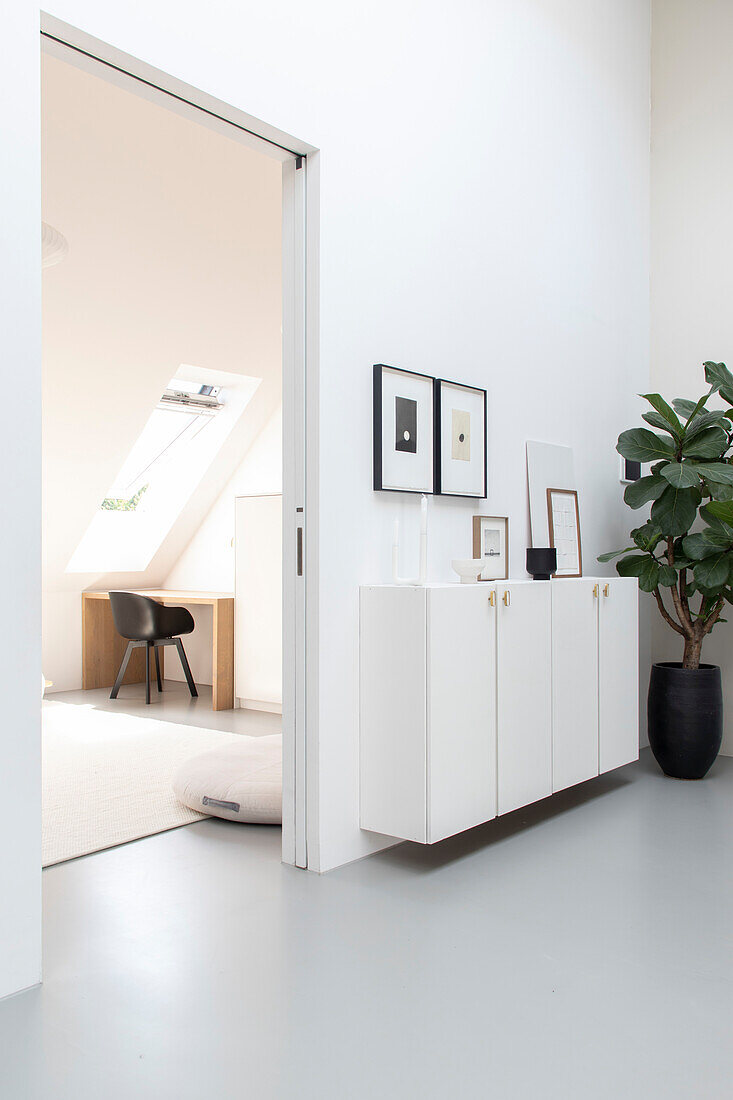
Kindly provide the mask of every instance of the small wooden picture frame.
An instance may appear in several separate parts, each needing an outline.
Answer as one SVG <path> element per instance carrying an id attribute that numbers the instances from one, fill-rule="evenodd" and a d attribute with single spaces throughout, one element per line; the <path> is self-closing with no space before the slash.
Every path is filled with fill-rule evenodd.
<path id="1" fill-rule="evenodd" d="M 577 490 L 565 489 L 547 488 L 548 525 L 550 546 L 555 547 L 557 551 L 557 570 L 554 577 L 582 577 L 582 553 Z"/>
<path id="2" fill-rule="evenodd" d="M 482 558 L 485 562 L 485 567 L 478 579 L 480 581 L 488 581 L 509 578 L 509 536 L 508 517 L 494 517 L 475 515 L 473 519 L 473 559 Z"/>

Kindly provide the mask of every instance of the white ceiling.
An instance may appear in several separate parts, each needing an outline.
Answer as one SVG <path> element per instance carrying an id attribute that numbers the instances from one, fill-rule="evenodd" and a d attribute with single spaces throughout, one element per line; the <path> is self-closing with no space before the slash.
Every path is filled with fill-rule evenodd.
<path id="1" fill-rule="evenodd" d="M 43 218 L 68 238 L 68 258 L 43 273 L 45 586 L 67 587 L 62 571 L 163 389 L 182 363 L 264 378 L 263 382 L 227 447 L 150 567 L 162 578 L 176 559 L 245 451 L 281 399 L 281 165 L 238 142 L 48 55 L 42 56 Z"/>

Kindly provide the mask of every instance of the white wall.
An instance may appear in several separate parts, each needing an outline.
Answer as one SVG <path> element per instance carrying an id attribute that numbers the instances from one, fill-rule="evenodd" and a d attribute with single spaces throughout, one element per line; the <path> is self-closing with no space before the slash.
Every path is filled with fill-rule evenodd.
<path id="1" fill-rule="evenodd" d="M 40 980 L 40 897 L 41 875 L 40 828 L 40 456 L 40 152 L 37 138 L 39 107 L 38 20 L 26 6 L 15 5 L 3 15 L 2 63 L 0 67 L 0 110 L 3 150 L 0 216 L 0 366 L 4 391 L 14 390 L 17 411 L 7 410 L 0 439 L 3 472 L 3 535 L 0 539 L 0 574 L 3 579 L 3 607 L 5 627 L 0 638 L 0 660 L 3 713 L 0 734 L 0 998 Z"/>
<path id="2" fill-rule="evenodd" d="M 652 87 L 651 373 L 653 387 L 669 398 L 680 396 L 698 399 L 706 390 L 702 365 L 705 360 L 723 361 L 733 367 L 733 268 L 730 261 L 733 242 L 733 207 L 730 183 L 733 172 L 733 69 L 730 62 L 733 37 L 733 6 L 726 0 L 653 0 Z M 722 666 L 726 722 L 722 753 L 733 756 L 733 665 L 731 624 L 722 624 L 706 639 L 702 659 Z M 655 660 L 681 660 L 681 640 L 656 616 L 654 628 L 653 656 Z"/>
<path id="3" fill-rule="evenodd" d="M 267 423 L 242 462 L 218 497 L 212 508 L 164 581 L 164 588 L 191 590 L 234 591 L 235 565 L 233 541 L 235 532 L 235 496 L 248 494 L 277 493 L 282 492 L 282 410 L 278 409 Z M 212 614 L 209 608 L 190 607 L 196 623 L 196 631 L 184 641 L 196 683 L 210 684 L 212 676 L 211 642 Z M 169 679 L 184 680 L 176 656 L 166 656 L 165 676 Z"/>
<path id="4" fill-rule="evenodd" d="M 313 867 L 324 869 L 367 852 L 380 842 L 357 829 L 357 590 L 359 583 L 388 578 L 391 523 L 397 509 L 415 523 L 416 503 L 371 492 L 371 363 L 381 360 L 489 388 L 490 492 L 480 511 L 512 515 L 512 573 L 521 577 L 528 534 L 524 443 L 528 437 L 570 444 L 576 450 L 586 558 L 615 545 L 628 528 L 618 483 L 615 437 L 634 413 L 631 395 L 648 384 L 648 275 L 649 11 L 647 0 L 465 0 L 453 4 L 379 0 L 361 7 L 322 0 L 246 5 L 220 0 L 183 12 L 174 0 L 99 5 L 95 0 L 52 0 L 53 14 L 321 148 L 320 461 L 319 465 L 320 689 L 316 776 L 321 829 L 308 850 Z M 473 504 L 437 500 L 431 518 L 430 576 L 449 577 L 451 556 L 468 551 Z"/>

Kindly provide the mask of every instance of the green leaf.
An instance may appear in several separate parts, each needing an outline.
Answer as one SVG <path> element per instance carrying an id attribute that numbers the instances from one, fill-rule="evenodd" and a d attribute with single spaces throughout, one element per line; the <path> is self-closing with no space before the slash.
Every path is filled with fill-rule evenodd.
<path id="1" fill-rule="evenodd" d="M 647 568 L 639 575 L 639 587 L 642 591 L 650 593 L 655 591 L 658 587 L 659 581 L 660 568 L 658 564 L 655 560 L 650 558 L 648 561 Z"/>
<path id="2" fill-rule="evenodd" d="M 657 393 L 639 395 L 651 404 L 653 408 L 662 418 L 668 426 L 665 430 L 671 430 L 673 435 L 680 439 L 683 432 L 683 427 L 672 407 Z"/>
<path id="3" fill-rule="evenodd" d="M 634 549 L 633 547 L 627 547 L 626 549 L 606 553 L 599 555 L 596 560 L 600 563 L 604 563 L 610 561 L 614 558 L 626 553 Z"/>
<path id="4" fill-rule="evenodd" d="M 639 586 L 643 591 L 652 592 L 658 587 L 659 565 L 651 555 L 636 555 L 621 560 L 616 566 L 617 572 L 622 576 L 636 576 L 639 580 Z"/>
<path id="5" fill-rule="evenodd" d="M 727 525 L 733 527 L 733 502 L 722 502 L 714 501 L 706 505 L 701 511 L 702 517 L 709 523 L 708 516 L 711 516 Z"/>
<path id="6" fill-rule="evenodd" d="M 641 550 L 648 553 L 652 553 L 655 549 L 662 537 L 662 531 L 648 520 L 645 524 L 629 532 L 636 546 Z"/>
<path id="7" fill-rule="evenodd" d="M 717 556 L 707 558 L 695 565 L 693 572 L 695 580 L 698 586 L 707 592 L 717 590 L 728 581 L 730 570 L 730 560 L 728 551 L 718 552 Z"/>
<path id="8" fill-rule="evenodd" d="M 657 476 L 646 476 L 626 486 L 624 493 L 624 499 L 627 505 L 633 509 L 637 509 L 652 500 L 656 500 L 665 490 L 667 486 L 664 480 Z"/>
<path id="9" fill-rule="evenodd" d="M 677 488 L 688 488 L 699 485 L 700 477 L 697 471 L 695 464 L 688 462 L 684 463 L 672 462 L 666 465 L 661 471 L 661 477 L 665 479 L 669 484 Z"/>
<path id="10" fill-rule="evenodd" d="M 682 444 L 682 454 L 687 457 L 712 458 L 718 458 L 728 449 L 728 436 L 724 429 L 719 426 L 710 426 L 699 432 L 694 432 L 690 438 L 685 437 Z"/>
<path id="11" fill-rule="evenodd" d="M 684 551 L 687 557 L 691 559 L 695 562 L 702 560 L 706 557 L 716 553 L 716 548 L 712 546 L 703 538 L 701 533 L 694 533 L 685 537 L 683 541 Z"/>
<path id="12" fill-rule="evenodd" d="M 650 555 L 644 554 L 637 554 L 624 558 L 616 563 L 616 571 L 622 576 L 639 576 L 645 563 L 653 559 Z"/>
<path id="13" fill-rule="evenodd" d="M 718 363 L 711 361 L 705 361 L 703 364 L 705 377 L 706 381 L 716 390 L 722 385 L 730 385 L 733 389 L 733 377 L 723 362 Z"/>
<path id="14" fill-rule="evenodd" d="M 716 363 L 708 361 L 704 363 L 705 377 L 707 382 L 712 386 L 714 391 L 718 391 L 725 400 L 733 404 L 733 377 L 724 363 Z"/>
<path id="15" fill-rule="evenodd" d="M 733 500 L 733 485 L 726 485 L 714 482 L 708 482 L 706 479 L 705 484 L 707 490 L 713 499 L 719 501 L 729 501 Z"/>
<path id="16" fill-rule="evenodd" d="M 704 522 L 715 530 L 723 532 L 733 540 L 733 526 L 727 523 L 722 519 L 709 511 L 709 505 L 705 505 L 700 510 L 700 515 Z"/>
<path id="17" fill-rule="evenodd" d="M 623 432 L 619 437 L 616 449 L 624 457 L 633 461 L 650 462 L 662 459 L 671 460 L 674 456 L 674 447 L 672 442 L 644 428 L 637 428 Z"/>
<path id="18" fill-rule="evenodd" d="M 684 553 L 691 559 L 696 562 L 731 549 L 732 544 L 730 539 L 723 533 L 708 527 L 705 531 L 688 535 L 683 541 Z"/>
<path id="19" fill-rule="evenodd" d="M 687 533 L 695 520 L 697 513 L 697 506 L 701 498 L 699 492 L 694 488 L 677 489 L 670 485 L 661 496 L 654 503 L 651 510 L 651 520 L 659 527 L 663 534 L 673 537 Z"/>
<path id="20" fill-rule="evenodd" d="M 692 597 L 698 590 L 694 580 L 689 580 L 686 586 L 686 594 L 688 598 Z"/>
<path id="21" fill-rule="evenodd" d="M 686 428 L 686 432 L 688 439 L 692 434 L 712 425 L 718 425 L 728 430 L 730 426 L 730 411 L 721 410 L 709 410 L 701 411 L 692 416 L 688 422 Z"/>
<path id="22" fill-rule="evenodd" d="M 677 414 L 688 420 L 697 407 L 695 402 L 687 399 L 676 398 L 672 401 L 672 405 Z"/>
<path id="23" fill-rule="evenodd" d="M 674 432 L 670 426 L 660 414 L 654 411 L 642 413 L 642 419 L 654 427 L 662 430 L 670 434 L 678 441 L 681 437 Z"/>
<path id="24" fill-rule="evenodd" d="M 677 582 L 678 577 L 676 569 L 668 565 L 664 564 L 659 566 L 658 585 L 666 587 L 675 587 Z"/>
<path id="25" fill-rule="evenodd" d="M 723 590 L 722 594 L 727 602 L 730 604 L 733 604 L 733 591 L 729 587 Z"/>
<path id="26" fill-rule="evenodd" d="M 687 429 L 689 430 L 693 421 L 701 412 L 712 394 L 710 393 L 703 395 L 695 405 L 691 412 L 687 422 Z"/>
<path id="27" fill-rule="evenodd" d="M 718 462 L 716 463 L 699 463 L 695 468 L 696 472 L 707 480 L 713 482 L 720 484 L 724 484 L 733 486 L 733 465 L 726 462 Z"/>

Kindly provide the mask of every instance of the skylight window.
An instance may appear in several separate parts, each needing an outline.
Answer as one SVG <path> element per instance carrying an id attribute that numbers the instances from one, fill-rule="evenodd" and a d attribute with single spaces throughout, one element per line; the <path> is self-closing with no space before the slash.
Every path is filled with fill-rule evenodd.
<path id="1" fill-rule="evenodd" d="M 122 466 L 67 567 L 67 572 L 131 572 L 145 570 L 255 392 L 260 379 L 193 368 L 185 368 L 197 377 L 177 376 L 170 381 Z"/>
<path id="2" fill-rule="evenodd" d="M 181 459 L 199 434 L 211 425 L 213 417 L 225 407 L 221 388 L 174 379 L 163 395 L 159 404 L 152 414 L 101 506 L 103 510 L 131 511 L 155 502 L 155 496 L 144 498 L 150 484 L 164 476 L 167 464 Z"/>

